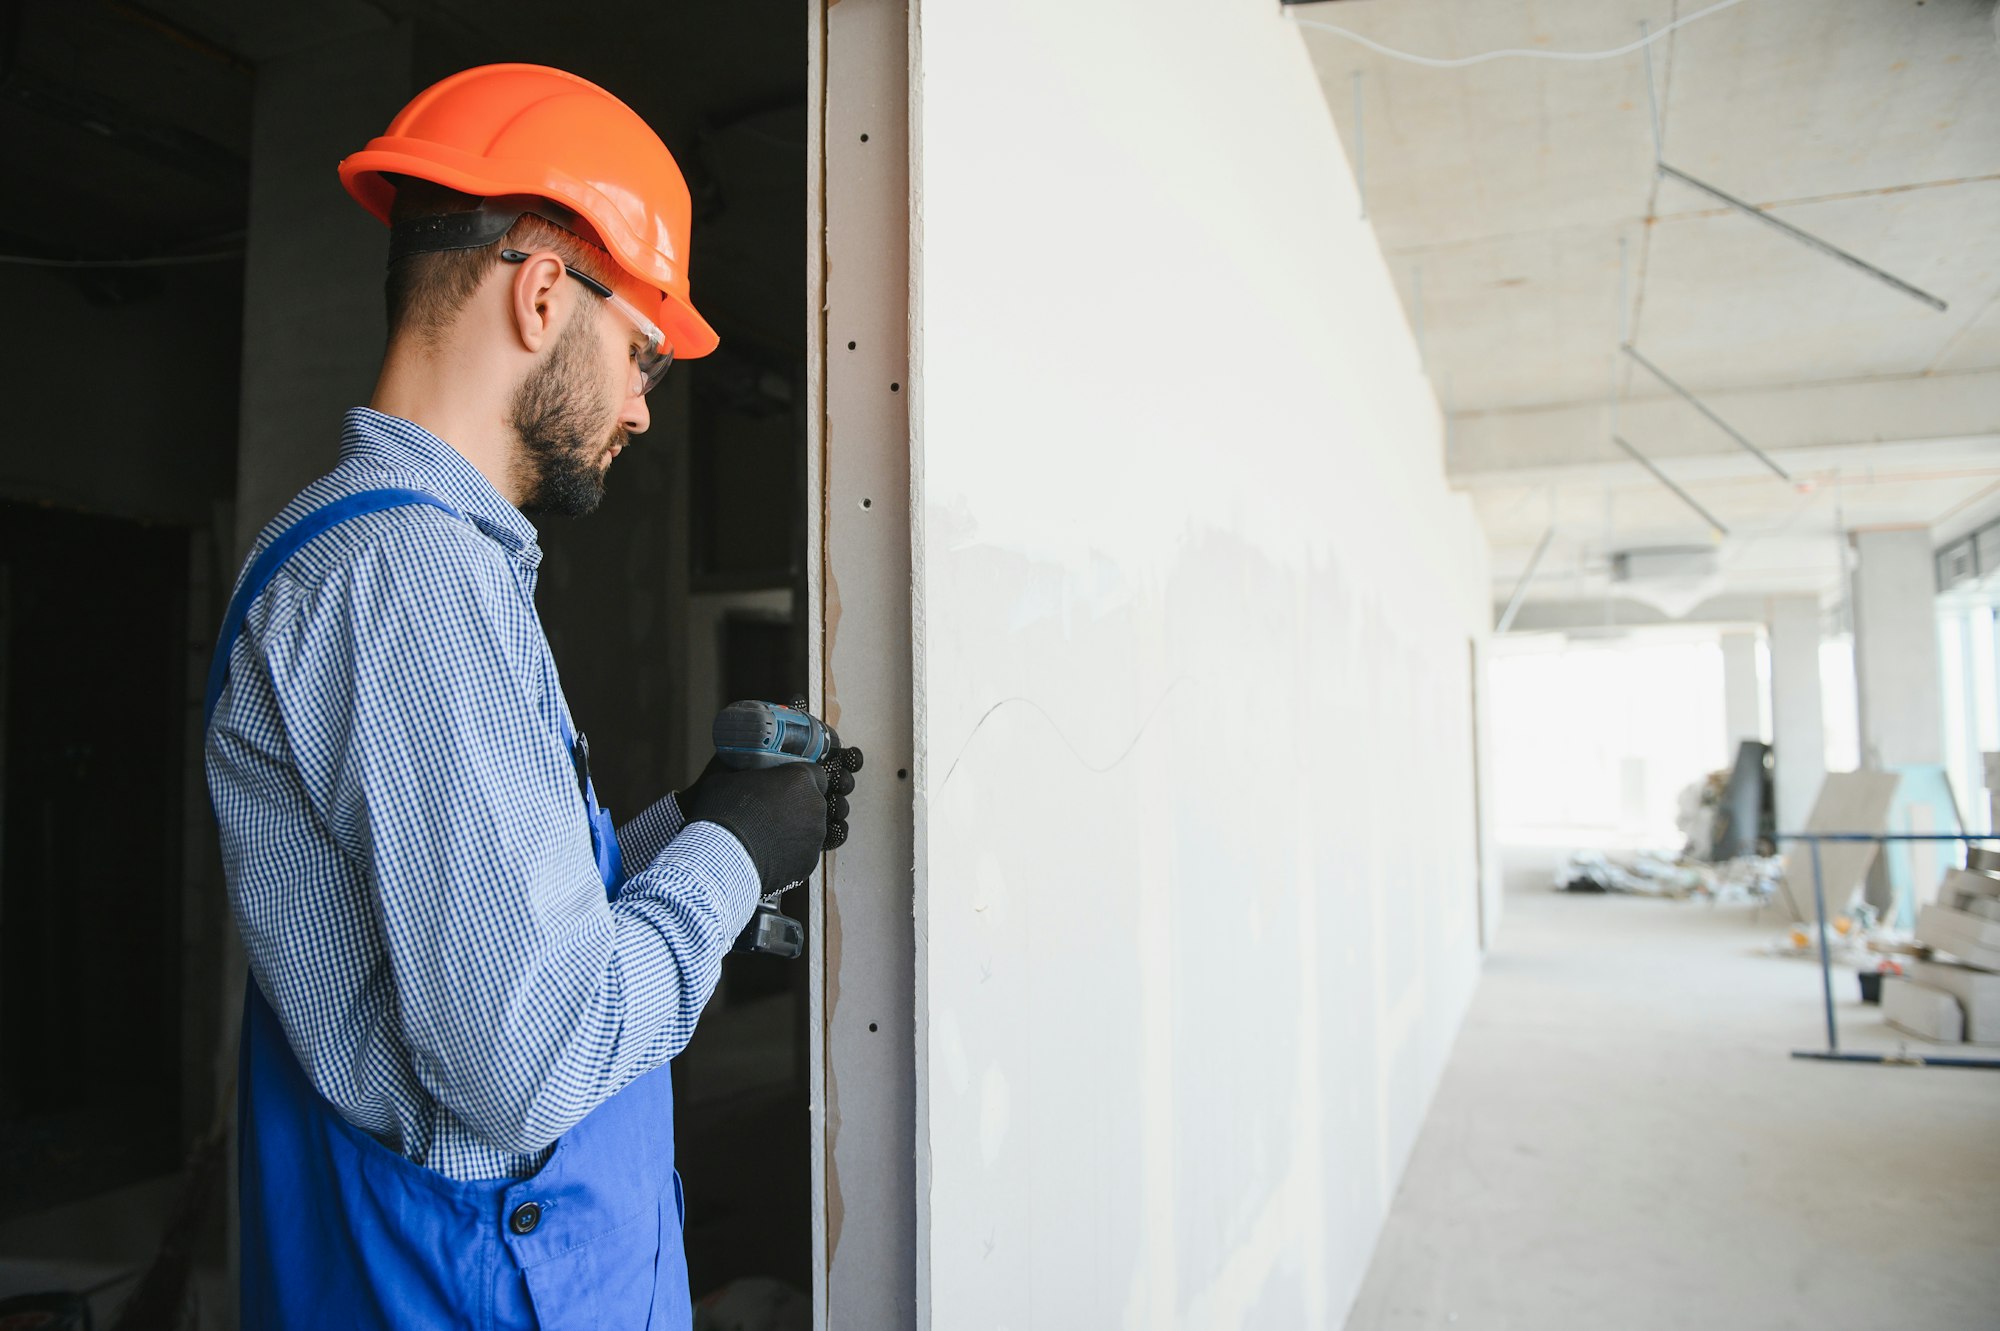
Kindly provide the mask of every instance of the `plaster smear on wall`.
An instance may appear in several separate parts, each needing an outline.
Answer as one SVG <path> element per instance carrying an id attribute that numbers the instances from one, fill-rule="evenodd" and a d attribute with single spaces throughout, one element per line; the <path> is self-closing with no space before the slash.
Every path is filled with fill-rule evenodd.
<path id="1" fill-rule="evenodd" d="M 919 394 L 912 403 L 921 480 L 919 793 L 920 1255 L 932 1327 L 1335 1325 L 1352 1299 L 1477 974 L 1477 902 L 1468 639 L 1484 632 L 1486 567 L 1468 507 L 1445 489 L 1437 413 L 1296 31 L 1261 5 L 1022 2 L 1001 6 L 923 6 L 919 19 Z"/>

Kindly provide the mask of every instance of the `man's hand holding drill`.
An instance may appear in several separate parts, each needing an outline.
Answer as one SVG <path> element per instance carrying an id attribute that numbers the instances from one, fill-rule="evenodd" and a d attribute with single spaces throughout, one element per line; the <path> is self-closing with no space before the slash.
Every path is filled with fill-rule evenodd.
<path id="1" fill-rule="evenodd" d="M 838 736 L 798 705 L 785 714 L 813 735 L 810 748 L 787 750 L 801 758 L 769 765 L 744 766 L 740 751 L 727 747 L 741 739 L 740 733 L 729 739 L 726 717 L 747 710 L 756 718 L 785 710 L 761 704 L 735 704 L 718 719 L 718 753 L 694 784 L 677 798 L 688 821 L 710 821 L 730 832 L 743 846 L 754 864 L 766 896 L 807 878 L 820 853 L 838 848 L 848 837 L 849 802 L 863 758 L 858 748 L 838 748 Z M 769 762 L 771 749 L 767 748 L 750 762 Z M 819 753 L 818 761 L 802 760 L 811 753 Z M 724 751 L 737 758 L 726 762 Z"/>

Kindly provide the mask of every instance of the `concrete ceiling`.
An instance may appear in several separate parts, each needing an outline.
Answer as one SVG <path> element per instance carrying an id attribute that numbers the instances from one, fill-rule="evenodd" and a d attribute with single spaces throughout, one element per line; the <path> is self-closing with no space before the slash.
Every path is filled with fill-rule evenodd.
<path id="1" fill-rule="evenodd" d="M 1946 300 L 1939 312 L 1656 171 L 1645 52 L 1590 62 L 1508 59 L 1448 70 L 1405 63 L 1328 32 L 1304 33 L 1448 421 L 1447 462 L 1454 483 L 1472 493 L 1493 545 L 1497 595 L 1505 596 L 1551 525 L 1557 535 L 1531 598 L 1602 595 L 1613 550 L 1714 540 L 1707 523 L 1609 443 L 1615 427 L 1730 529 L 1719 545 L 1726 593 L 1836 590 L 1842 527 L 1919 522 L 1946 538 L 2000 511 L 2000 50 L 1992 0 L 1743 0 L 1670 32 L 1650 47 L 1663 159 Z M 1294 17 L 1340 25 L 1399 51 L 1453 58 L 1501 48 L 1591 52 L 1621 46 L 1707 7 L 1708 0 L 1345 0 L 1297 7 Z M 1627 340 L 1795 474 L 1782 481 L 1617 350 Z"/>

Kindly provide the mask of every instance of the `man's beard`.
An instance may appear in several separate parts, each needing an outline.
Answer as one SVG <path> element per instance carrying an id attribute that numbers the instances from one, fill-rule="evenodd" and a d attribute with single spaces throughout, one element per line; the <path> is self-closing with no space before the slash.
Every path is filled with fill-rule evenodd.
<path id="1" fill-rule="evenodd" d="M 626 442 L 626 431 L 615 426 L 606 434 L 601 392 L 592 390 L 596 334 L 595 324 L 580 311 L 574 313 L 547 358 L 521 385 L 511 409 L 511 424 L 524 452 L 520 464 L 527 482 L 520 510 L 531 516 L 583 516 L 595 510 L 605 496 L 603 456 L 612 445 Z"/>

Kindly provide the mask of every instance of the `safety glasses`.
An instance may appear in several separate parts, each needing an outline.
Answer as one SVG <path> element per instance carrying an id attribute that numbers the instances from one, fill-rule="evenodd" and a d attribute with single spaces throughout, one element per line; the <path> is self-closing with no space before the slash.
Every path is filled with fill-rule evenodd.
<path id="1" fill-rule="evenodd" d="M 664 334 L 634 306 L 602 283 L 565 263 L 566 273 L 604 300 L 614 310 L 630 323 L 643 339 L 643 345 L 634 348 L 632 355 L 634 364 L 641 377 L 640 395 L 649 393 L 665 376 L 673 361 L 672 347 L 663 348 Z M 500 259 L 510 263 L 523 263 L 531 256 L 525 252 L 509 248 L 500 250 Z"/>

